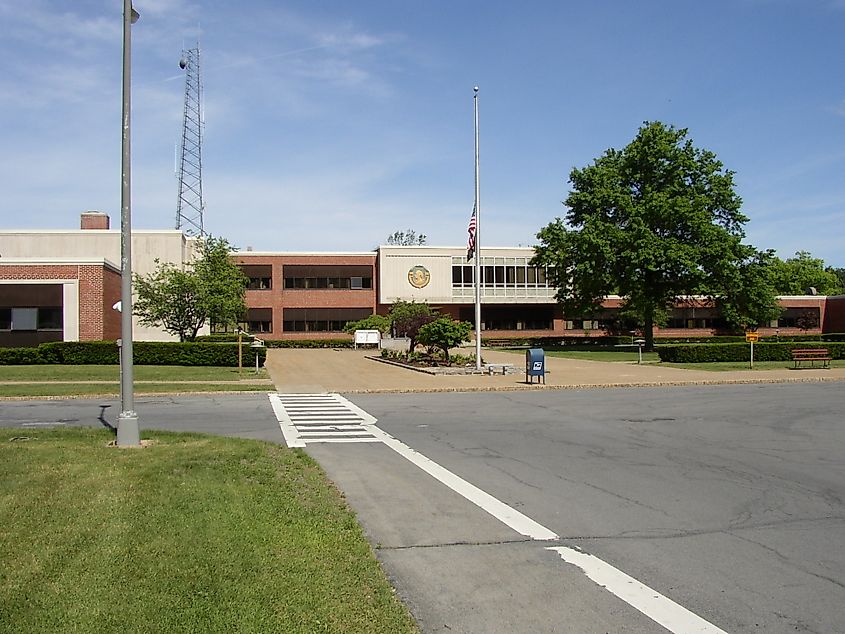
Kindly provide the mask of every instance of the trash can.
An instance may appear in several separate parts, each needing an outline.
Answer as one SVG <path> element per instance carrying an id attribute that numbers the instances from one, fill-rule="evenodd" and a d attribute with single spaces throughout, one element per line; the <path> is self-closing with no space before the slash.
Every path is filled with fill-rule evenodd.
<path id="1" fill-rule="evenodd" d="M 533 378 L 538 376 L 538 382 L 545 383 L 545 372 L 544 349 L 526 349 L 526 383 L 533 383 Z"/>

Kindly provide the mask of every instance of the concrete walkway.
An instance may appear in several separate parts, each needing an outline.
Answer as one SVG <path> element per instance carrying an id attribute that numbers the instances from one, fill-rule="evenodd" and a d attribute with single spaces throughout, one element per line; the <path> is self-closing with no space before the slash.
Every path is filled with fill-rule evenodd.
<path id="1" fill-rule="evenodd" d="M 278 391 L 282 393 L 319 393 L 326 392 L 351 393 L 414 392 L 556 389 L 594 387 L 619 387 L 787 382 L 845 381 L 845 368 L 789 370 L 791 369 L 719 372 L 682 369 L 624 362 L 603 362 L 546 357 L 546 384 L 526 384 L 524 372 L 514 375 L 480 375 L 436 376 L 379 362 L 368 357 L 378 356 L 378 351 L 342 349 L 290 349 L 268 349 L 266 367 Z M 485 349 L 484 358 L 487 363 L 511 363 L 521 370 L 524 366 L 524 354 Z"/>

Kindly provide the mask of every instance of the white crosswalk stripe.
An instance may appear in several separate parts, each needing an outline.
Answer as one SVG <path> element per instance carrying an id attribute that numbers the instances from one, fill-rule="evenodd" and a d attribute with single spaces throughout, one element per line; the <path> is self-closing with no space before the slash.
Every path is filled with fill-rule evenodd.
<path id="1" fill-rule="evenodd" d="M 377 420 L 338 394 L 269 394 L 270 400 L 286 442 L 289 447 L 303 447 L 310 443 L 364 443 L 383 442 L 370 431 Z"/>

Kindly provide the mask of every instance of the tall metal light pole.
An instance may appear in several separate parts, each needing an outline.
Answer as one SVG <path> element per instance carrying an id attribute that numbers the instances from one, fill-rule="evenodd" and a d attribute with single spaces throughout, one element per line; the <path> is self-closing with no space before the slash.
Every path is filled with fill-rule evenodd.
<path id="1" fill-rule="evenodd" d="M 131 25 L 137 21 L 139 15 L 132 6 L 131 0 L 124 0 L 123 21 L 122 119 L 122 150 L 121 227 L 121 334 L 120 375 L 121 411 L 118 417 L 117 442 L 118 446 L 140 446 L 140 434 L 137 414 L 134 410 L 133 378 L 132 287 L 131 242 L 130 116 L 131 106 L 130 90 L 131 82 Z"/>
<path id="2" fill-rule="evenodd" d="M 479 86 L 474 86 L 474 132 L 475 152 L 474 175 L 475 197 L 475 266 L 474 270 L 475 290 L 475 298 L 476 370 L 480 371 L 482 366 L 481 347 L 481 332 L 482 328 L 481 315 L 481 295 L 482 291 L 481 274 L 480 219 L 481 212 L 480 195 L 479 152 L 479 131 L 478 96 Z"/>

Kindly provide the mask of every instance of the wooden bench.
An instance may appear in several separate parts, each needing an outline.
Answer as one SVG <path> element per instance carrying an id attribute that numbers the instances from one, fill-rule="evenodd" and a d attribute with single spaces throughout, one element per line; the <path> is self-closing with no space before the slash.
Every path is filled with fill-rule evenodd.
<path id="1" fill-rule="evenodd" d="M 832 359 L 827 348 L 819 348 L 797 349 L 791 349 L 792 359 L 794 363 L 794 369 L 807 368 L 807 367 L 814 368 L 816 362 L 821 363 L 821 368 L 829 368 L 829 364 Z M 810 365 L 802 365 L 802 363 L 807 363 Z"/>

